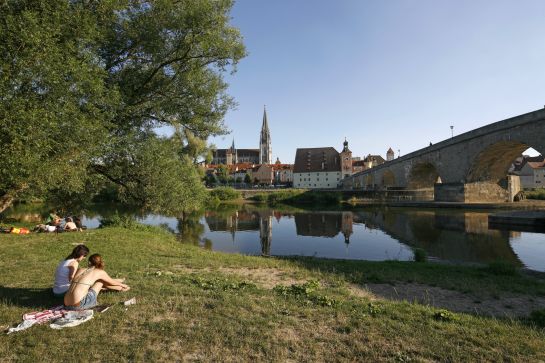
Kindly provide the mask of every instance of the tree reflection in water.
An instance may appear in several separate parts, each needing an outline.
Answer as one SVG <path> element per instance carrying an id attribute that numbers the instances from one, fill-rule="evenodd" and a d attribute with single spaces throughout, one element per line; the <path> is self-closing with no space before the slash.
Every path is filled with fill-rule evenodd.
<path id="1" fill-rule="evenodd" d="M 243 205 L 221 205 L 211 210 L 203 210 L 189 213 L 171 223 L 168 217 L 158 216 L 151 218 L 155 223 L 169 222 L 170 230 L 177 230 L 179 240 L 209 249 L 227 250 L 233 252 L 256 253 L 256 243 L 260 244 L 261 255 L 303 254 L 342 258 L 337 252 L 343 244 L 331 243 L 329 239 L 336 239 L 341 233 L 346 247 L 344 258 L 368 259 L 370 249 L 386 251 L 384 259 L 392 258 L 392 248 L 418 248 L 423 248 L 429 256 L 444 260 L 485 263 L 500 260 L 519 266 L 523 264 L 511 247 L 511 240 L 519 235 L 518 243 L 523 243 L 525 236 L 518 232 L 489 229 L 487 212 L 475 211 L 458 211 L 442 209 L 370 208 L 346 211 L 307 211 L 290 207 L 278 207 L 272 208 L 247 204 Z M 116 206 L 99 205 L 91 210 L 84 211 L 91 228 L 97 227 L 99 218 L 110 216 L 114 213 L 131 215 L 143 221 L 149 214 L 136 210 L 124 210 Z M 42 211 L 47 211 L 47 206 L 33 207 L 19 205 L 5 213 L 5 220 L 30 221 L 39 220 Z M 225 240 L 212 237 L 210 232 L 229 232 L 232 246 L 225 249 Z M 276 233 L 282 236 L 273 251 L 273 219 L 277 222 L 274 227 Z M 238 231 L 250 231 L 256 233 L 238 237 Z M 387 244 L 395 247 L 383 247 Z M 538 265 L 542 262 L 533 262 Z"/>
<path id="2" fill-rule="evenodd" d="M 211 231 L 229 232 L 235 244 L 237 231 L 259 231 L 259 242 L 261 246 L 261 254 L 267 256 L 271 254 L 273 231 L 272 225 L 273 217 L 278 221 L 284 218 L 289 219 L 293 218 L 297 236 L 303 236 L 327 238 L 336 238 L 339 234 L 343 235 L 346 246 L 351 243 L 352 238 L 360 244 L 366 235 L 360 231 L 355 234 L 354 225 L 363 225 L 367 229 L 377 229 L 408 247 L 424 248 L 430 256 L 444 260 L 485 263 L 500 260 L 520 266 L 521 262 L 511 248 L 510 239 L 517 232 L 507 232 L 488 229 L 488 213 L 440 210 L 425 210 L 390 208 L 380 208 L 352 211 L 283 211 L 282 209 L 260 208 L 244 206 L 237 209 L 227 209 L 216 211 L 209 211 L 204 214 L 206 222 Z M 362 256 L 347 256 L 347 258 L 362 258 Z M 282 254 L 282 250 L 277 250 L 277 254 Z"/>

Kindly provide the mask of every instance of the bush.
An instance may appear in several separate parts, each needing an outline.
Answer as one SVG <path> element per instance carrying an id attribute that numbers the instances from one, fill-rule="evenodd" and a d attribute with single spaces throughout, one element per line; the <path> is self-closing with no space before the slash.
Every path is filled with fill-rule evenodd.
<path id="1" fill-rule="evenodd" d="M 209 200 L 219 199 L 221 201 L 227 201 L 239 199 L 241 196 L 240 192 L 230 187 L 219 187 L 210 191 L 209 198 Z"/>
<path id="2" fill-rule="evenodd" d="M 534 310 L 530 315 L 530 321 L 539 327 L 545 327 L 545 309 L 541 309 L 539 310 Z"/>
<path id="3" fill-rule="evenodd" d="M 268 200 L 268 195 L 266 194 L 257 194 L 253 196 L 250 199 L 254 200 L 258 202 L 267 202 Z"/>
<path id="4" fill-rule="evenodd" d="M 420 248 L 415 248 L 413 249 L 414 255 L 414 261 L 417 262 L 427 262 L 427 253 L 424 249 Z"/>
<path id="5" fill-rule="evenodd" d="M 525 194 L 526 199 L 530 199 L 545 200 L 545 189 L 537 189 L 530 191 L 526 191 Z"/>
<path id="6" fill-rule="evenodd" d="M 161 230 L 161 227 L 152 226 L 143 224 L 137 221 L 134 217 L 126 215 L 121 216 L 116 212 L 113 216 L 101 218 L 99 228 L 115 227 L 128 229 L 133 230 L 148 231 Z"/>
<path id="7" fill-rule="evenodd" d="M 277 203 L 296 204 L 337 204 L 341 201 L 342 197 L 341 193 L 337 192 L 317 191 L 308 191 L 297 189 L 293 189 L 289 190 L 281 190 L 268 193 L 261 193 L 253 196 L 250 199 L 260 202 L 266 202 L 269 204 L 273 205 Z"/>

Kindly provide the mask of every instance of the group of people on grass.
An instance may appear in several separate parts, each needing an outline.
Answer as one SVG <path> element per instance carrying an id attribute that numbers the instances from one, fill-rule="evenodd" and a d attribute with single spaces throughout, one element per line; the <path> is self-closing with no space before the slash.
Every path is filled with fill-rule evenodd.
<path id="1" fill-rule="evenodd" d="M 35 232 L 70 232 L 81 231 L 87 228 L 82 225 L 81 219 L 78 217 L 71 217 L 69 216 L 63 219 L 57 215 L 55 211 L 51 211 L 46 218 L 43 224 L 37 225 L 34 229 Z"/>
<path id="2" fill-rule="evenodd" d="M 127 291 L 131 288 L 124 283 L 124 279 L 119 279 L 111 278 L 104 269 L 105 264 L 100 254 L 94 254 L 88 257 L 88 268 L 80 268 L 79 263 L 85 259 L 89 253 L 89 249 L 85 245 L 81 244 L 73 249 L 72 253 L 59 263 L 55 272 L 55 280 L 53 288 L 53 294 L 58 297 L 63 297 L 66 310 L 82 310 L 89 309 L 97 305 L 97 296 L 102 291 Z"/>

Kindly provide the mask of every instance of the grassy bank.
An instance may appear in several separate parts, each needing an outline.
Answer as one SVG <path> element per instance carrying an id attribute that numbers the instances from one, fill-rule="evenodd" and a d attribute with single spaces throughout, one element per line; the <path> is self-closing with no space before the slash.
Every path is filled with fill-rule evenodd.
<path id="1" fill-rule="evenodd" d="M 342 194 L 334 191 L 316 191 L 301 189 L 286 189 L 265 193 L 261 193 L 251 197 L 250 199 L 258 202 L 264 202 L 273 205 L 280 203 L 295 205 L 301 204 L 302 205 L 338 205 L 342 199 Z"/>
<path id="2" fill-rule="evenodd" d="M 19 321 L 22 313 L 46 308 L 59 303 L 49 294 L 56 263 L 78 243 L 85 242 L 92 251 L 101 253 L 106 260 L 106 270 L 115 276 L 126 276 L 133 290 L 127 293 L 99 295 L 100 303 L 117 303 L 136 296 L 137 305 L 126 307 L 118 305 L 78 327 L 55 331 L 46 326 L 38 326 L 0 339 L 0 361 L 73 361 L 75 356 L 80 361 L 346 361 L 536 361 L 545 359 L 545 331 L 527 318 L 506 319 L 451 312 L 434 307 L 385 299 L 353 288 L 365 284 L 383 284 L 418 283 L 467 294 L 472 292 L 501 298 L 521 294 L 540 300 L 545 294 L 545 284 L 541 277 L 494 268 L 461 267 L 409 262 L 363 262 L 310 259 L 283 259 L 252 257 L 211 252 L 195 246 L 180 243 L 173 235 L 154 228 L 134 229 L 107 228 L 72 234 L 8 235 L 0 237 L 0 325 L 5 327 Z"/>
<path id="3" fill-rule="evenodd" d="M 545 200 L 545 189 L 535 189 L 533 190 L 525 191 L 526 198 L 528 199 L 541 200 Z"/>

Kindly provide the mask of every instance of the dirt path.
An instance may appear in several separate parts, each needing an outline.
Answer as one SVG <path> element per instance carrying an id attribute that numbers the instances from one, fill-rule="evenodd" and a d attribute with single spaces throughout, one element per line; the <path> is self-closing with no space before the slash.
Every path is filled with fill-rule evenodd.
<path id="1" fill-rule="evenodd" d="M 426 305 L 447 309 L 452 311 L 499 317 L 517 317 L 528 316 L 533 310 L 545 308 L 545 297 L 538 297 L 526 295 L 505 295 L 497 298 L 491 297 L 484 298 L 474 295 L 446 289 L 413 283 L 396 283 L 395 285 L 387 284 L 366 284 L 365 286 L 351 285 L 350 289 L 352 293 L 358 296 L 362 294 L 371 294 L 377 298 L 390 300 L 401 301 L 415 302 Z"/>
<path id="2" fill-rule="evenodd" d="M 484 297 L 416 283 L 397 283 L 393 284 L 370 284 L 360 285 L 352 284 L 348 285 L 348 289 L 353 296 L 373 300 L 383 300 L 415 302 L 424 305 L 447 309 L 451 311 L 498 317 L 522 317 L 527 316 L 534 310 L 545 308 L 545 297 L 538 297 L 526 295 L 506 295 L 499 297 Z M 182 265 L 175 265 L 175 270 L 180 272 L 187 273 L 209 272 L 216 271 L 226 275 L 233 275 L 250 281 L 264 288 L 270 289 L 277 285 L 301 284 L 307 281 L 306 279 L 297 279 L 288 272 L 274 268 L 235 268 L 221 267 L 217 269 L 206 268 L 202 269 L 188 268 Z"/>

